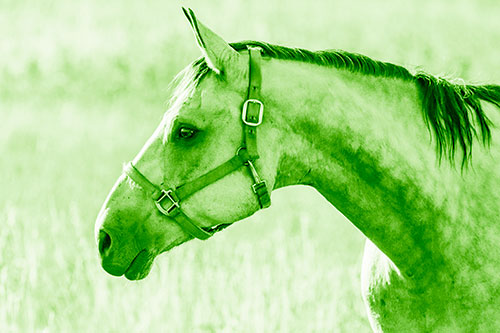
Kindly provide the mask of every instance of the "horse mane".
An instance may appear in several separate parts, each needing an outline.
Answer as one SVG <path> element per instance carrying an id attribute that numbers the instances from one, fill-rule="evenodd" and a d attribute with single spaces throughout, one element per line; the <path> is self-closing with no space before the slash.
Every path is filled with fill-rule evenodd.
<path id="1" fill-rule="evenodd" d="M 468 85 L 461 82 L 454 82 L 422 72 L 412 73 L 404 67 L 390 63 L 374 60 L 366 56 L 339 50 L 330 50 L 314 51 L 298 48 L 291 48 L 258 41 L 243 41 L 229 44 L 237 51 L 246 50 L 248 46 L 257 46 L 261 48 L 263 56 L 285 60 L 292 60 L 327 66 L 367 75 L 395 78 L 417 83 L 422 100 L 422 111 L 424 120 L 428 128 L 434 135 L 439 161 L 444 156 L 453 164 L 455 160 L 455 154 L 459 146 L 462 152 L 462 168 L 470 160 L 474 138 L 481 139 L 482 145 L 489 145 L 491 140 L 490 122 L 483 110 L 480 100 L 488 101 L 500 108 L 500 85 Z M 193 62 L 181 76 L 193 85 L 196 86 L 210 70 L 202 57 Z"/>

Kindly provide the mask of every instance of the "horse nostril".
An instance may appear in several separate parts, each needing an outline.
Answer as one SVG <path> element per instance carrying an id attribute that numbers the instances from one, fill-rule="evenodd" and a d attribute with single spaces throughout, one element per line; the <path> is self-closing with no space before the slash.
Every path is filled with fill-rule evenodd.
<path id="1" fill-rule="evenodd" d="M 104 256 L 111 245 L 111 239 L 108 233 L 107 234 L 104 230 L 100 230 L 99 232 L 98 241 L 99 252 L 101 256 Z"/>

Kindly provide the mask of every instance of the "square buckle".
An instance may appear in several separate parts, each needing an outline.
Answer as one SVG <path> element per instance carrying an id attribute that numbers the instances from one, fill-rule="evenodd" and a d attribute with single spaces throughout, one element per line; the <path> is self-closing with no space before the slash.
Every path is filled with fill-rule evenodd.
<path id="1" fill-rule="evenodd" d="M 258 195 L 258 190 L 262 188 L 266 188 L 267 186 L 267 184 L 265 180 L 260 181 L 252 185 L 252 189 L 254 193 Z"/>
<path id="2" fill-rule="evenodd" d="M 243 106 L 242 115 L 242 120 L 244 124 L 250 126 L 254 127 L 258 126 L 262 123 L 263 117 L 264 106 L 262 102 L 260 100 L 254 99 L 248 99 L 244 102 Z M 257 122 L 248 121 L 247 118 L 248 105 L 251 103 L 258 104 L 259 106 L 259 113 Z"/>
<path id="3" fill-rule="evenodd" d="M 161 194 L 158 199 L 155 200 L 155 204 L 158 209 L 162 214 L 166 215 L 170 215 L 174 209 L 179 208 L 180 208 L 179 202 L 176 200 L 172 194 L 172 190 L 161 190 Z M 161 202 L 166 198 L 170 199 L 171 204 L 166 210 L 161 204 Z"/>

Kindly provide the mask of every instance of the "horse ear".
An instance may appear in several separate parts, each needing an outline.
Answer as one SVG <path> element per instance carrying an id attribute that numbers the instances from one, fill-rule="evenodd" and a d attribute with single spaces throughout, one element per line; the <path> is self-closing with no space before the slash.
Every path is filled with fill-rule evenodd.
<path id="1" fill-rule="evenodd" d="M 230 61 L 240 55 L 227 43 L 227 42 L 200 22 L 196 17 L 193 11 L 189 8 L 187 9 L 182 7 L 183 11 L 190 23 L 198 44 L 209 67 L 217 73 L 223 73 Z"/>

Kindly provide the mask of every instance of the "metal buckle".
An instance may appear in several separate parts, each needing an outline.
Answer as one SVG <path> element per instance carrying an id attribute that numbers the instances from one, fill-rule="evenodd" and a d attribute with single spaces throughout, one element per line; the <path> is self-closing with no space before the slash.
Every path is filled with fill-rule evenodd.
<path id="1" fill-rule="evenodd" d="M 249 126 L 255 127 L 260 125 L 262 123 L 263 117 L 264 106 L 262 102 L 260 100 L 254 99 L 247 99 L 244 103 L 243 105 L 242 118 L 243 123 Z M 249 103 L 259 104 L 259 114 L 257 122 L 252 122 L 247 120 L 247 111 Z"/>
<path id="2" fill-rule="evenodd" d="M 254 193 L 258 195 L 257 190 L 263 187 L 266 188 L 267 186 L 267 184 L 265 180 L 263 180 L 259 182 L 252 185 L 252 189 Z"/>
<path id="3" fill-rule="evenodd" d="M 262 182 L 258 173 L 255 168 L 255 167 L 252 162 L 253 161 L 247 160 L 245 164 L 248 166 L 251 172 L 253 178 L 255 182 L 256 183 L 260 183 Z"/>
<path id="4" fill-rule="evenodd" d="M 175 199 L 172 195 L 172 190 L 164 191 L 166 190 L 161 190 L 162 193 L 159 198 L 155 200 L 155 204 L 159 211 L 165 215 L 169 216 L 171 212 L 176 208 L 180 208 L 179 202 L 175 200 Z M 161 204 L 161 202 L 166 198 L 168 198 L 172 204 L 169 208 L 165 209 Z"/>

